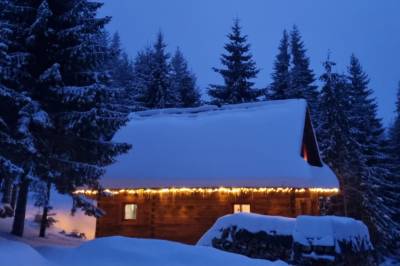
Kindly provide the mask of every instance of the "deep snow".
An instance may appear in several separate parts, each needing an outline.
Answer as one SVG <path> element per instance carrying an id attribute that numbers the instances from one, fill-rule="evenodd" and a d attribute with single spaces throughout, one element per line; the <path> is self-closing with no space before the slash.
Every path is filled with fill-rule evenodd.
<path id="1" fill-rule="evenodd" d="M 250 259 L 244 256 L 225 252 L 211 248 L 186 245 L 168 241 L 158 240 L 150 240 L 120 237 L 108 237 L 89 241 L 78 247 L 42 247 L 35 249 L 26 244 L 0 238 L 0 261 L 2 266 L 86 266 L 90 265 L 103 266 L 202 266 L 219 266 L 223 265 L 238 266 L 283 266 L 288 264 L 280 261 L 274 262 L 263 260 Z"/>
<path id="2" fill-rule="evenodd" d="M 243 256 L 225 252 L 209 247 L 192 246 L 164 240 L 151 240 L 120 237 L 101 238 L 93 240 L 83 240 L 67 237 L 58 233 L 61 229 L 59 224 L 49 229 L 46 239 L 38 238 L 39 226 L 31 221 L 31 216 L 37 212 L 31 205 L 28 212 L 30 218 L 26 221 L 24 238 L 16 237 L 8 233 L 11 227 L 12 219 L 0 219 L 0 266 L 86 266 L 90 265 L 103 266 L 202 266 L 219 266 L 228 263 L 232 266 L 283 266 L 288 264 L 281 262 L 271 262 L 263 260 L 255 260 Z M 68 216 L 69 199 L 56 194 L 58 210 L 63 210 L 62 215 Z M 79 220 L 76 216 L 62 225 L 69 224 L 71 228 L 79 228 Z M 89 217 L 80 217 L 86 219 L 94 219 Z"/>

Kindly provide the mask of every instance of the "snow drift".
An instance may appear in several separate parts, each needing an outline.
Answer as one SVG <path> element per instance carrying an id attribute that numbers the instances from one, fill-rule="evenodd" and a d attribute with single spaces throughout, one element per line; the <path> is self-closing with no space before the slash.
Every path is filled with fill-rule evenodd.
<path id="1" fill-rule="evenodd" d="M 24 243 L 4 239 L 0 237 L 0 264 L 4 266 L 52 266 L 45 258 L 34 249 L 30 246 Z"/>
<path id="2" fill-rule="evenodd" d="M 90 241 L 76 248 L 44 247 L 39 249 L 40 255 L 32 249 L 27 249 L 33 253 L 38 263 L 31 264 L 28 256 L 24 263 L 17 265 L 22 266 L 82 266 L 94 265 L 99 266 L 129 266 L 133 265 L 140 266 L 202 266 L 206 265 L 211 266 L 218 266 L 227 264 L 231 266 L 283 266 L 288 264 L 280 261 L 274 262 L 252 259 L 239 255 L 220 251 L 212 248 L 186 245 L 169 241 L 157 240 L 150 240 L 120 237 L 107 237 Z M 27 248 L 24 244 L 23 248 Z M 16 249 L 20 248 L 17 245 Z M 50 264 L 45 263 L 50 262 Z"/>

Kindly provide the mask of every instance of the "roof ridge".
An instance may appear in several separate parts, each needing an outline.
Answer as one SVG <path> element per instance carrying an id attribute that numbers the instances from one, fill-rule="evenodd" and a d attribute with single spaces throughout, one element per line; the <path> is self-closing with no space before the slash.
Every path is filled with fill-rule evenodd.
<path id="1" fill-rule="evenodd" d="M 130 116 L 148 117 L 162 115 L 173 115 L 196 114 L 217 111 L 235 110 L 256 108 L 258 107 L 277 106 L 295 102 L 304 104 L 306 107 L 306 100 L 302 99 L 287 99 L 283 100 L 270 100 L 254 102 L 234 104 L 227 104 L 219 106 L 215 105 L 208 105 L 208 104 L 197 107 L 181 108 L 173 108 L 153 109 L 141 111 L 133 112 Z"/>

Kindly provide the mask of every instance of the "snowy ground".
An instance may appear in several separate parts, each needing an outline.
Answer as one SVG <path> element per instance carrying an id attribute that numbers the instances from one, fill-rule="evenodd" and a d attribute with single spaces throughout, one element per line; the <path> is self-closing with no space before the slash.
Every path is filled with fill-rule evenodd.
<path id="1" fill-rule="evenodd" d="M 186 245 L 174 242 L 159 240 L 151 240 L 120 237 L 112 237 L 93 240 L 81 240 L 64 236 L 59 233 L 61 225 L 66 225 L 70 228 L 84 228 L 75 220 L 61 222 L 56 227 L 49 229 L 47 237 L 43 239 L 38 237 L 38 225 L 31 221 L 32 215 L 37 212 L 30 207 L 25 229 L 25 236 L 21 238 L 10 235 L 9 232 L 11 227 L 12 219 L 0 219 L 0 266 L 7 266 L 85 266 L 89 265 L 104 266 L 198 266 L 218 266 L 226 264 L 232 266 L 283 266 L 288 264 L 281 262 L 271 262 L 264 260 L 257 260 L 207 247 Z M 59 212 L 63 216 L 69 212 Z M 88 223 L 87 219 L 82 222 Z"/>
<path id="2" fill-rule="evenodd" d="M 274 262 L 263 260 L 250 259 L 244 256 L 234 254 L 221 251 L 208 247 L 191 246 L 173 242 L 160 240 L 150 240 L 120 237 L 110 237 L 87 241 L 76 247 L 71 247 L 51 246 L 47 245 L 34 248 L 29 245 L 19 241 L 7 240 L 0 237 L 0 255 L 1 265 L 8 266 L 85 266 L 89 265 L 104 266 L 175 266 L 218 266 L 226 264 L 233 266 L 283 266 L 288 264 L 280 261 Z"/>
<path id="3" fill-rule="evenodd" d="M 84 233 L 88 239 L 94 239 L 96 218 L 86 216 L 79 209 L 74 216 L 71 215 L 72 199 L 68 196 L 61 195 L 52 190 L 52 192 L 50 204 L 53 208 L 50 213 L 55 213 L 54 217 L 57 221 L 54 228 L 48 232 L 50 237 L 47 241 L 41 241 L 36 237 L 39 231 L 35 224 L 33 222 L 35 216 L 42 211 L 39 208 L 34 206 L 32 196 L 29 198 L 26 216 L 27 223 L 24 241 L 35 245 L 39 243 L 47 244 L 49 239 L 52 243 L 60 241 L 63 246 L 65 242 L 69 242 L 69 238 L 64 237 L 58 233 L 62 230 L 69 232 L 77 232 Z M 0 219 L 0 237 L 8 236 L 1 232 L 9 232 L 11 229 L 12 219 Z"/>
<path id="4" fill-rule="evenodd" d="M 23 238 L 17 237 L 9 233 L 11 229 L 12 221 L 12 217 L 7 219 L 0 219 L 0 238 L 6 239 L 25 243 L 33 247 L 53 246 L 74 247 L 81 245 L 85 241 L 78 239 L 65 236 L 59 233 L 62 229 L 56 227 L 48 229 L 46 238 L 42 238 L 38 237 L 39 231 L 39 226 L 31 220 L 27 220 L 25 225 L 24 236 Z"/>

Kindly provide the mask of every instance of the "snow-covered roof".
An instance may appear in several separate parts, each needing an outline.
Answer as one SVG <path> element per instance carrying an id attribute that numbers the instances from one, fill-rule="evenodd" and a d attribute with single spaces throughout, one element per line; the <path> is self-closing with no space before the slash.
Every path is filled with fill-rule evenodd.
<path id="1" fill-rule="evenodd" d="M 337 178 L 327 166 L 318 167 L 312 166 L 300 156 L 307 108 L 304 99 L 273 101 L 220 106 L 204 106 L 196 108 L 151 110 L 134 113 L 129 123 L 117 133 L 113 141 L 131 143 L 133 147 L 127 154 L 119 156 L 116 163 L 108 167 L 102 182 L 103 186 L 109 188 L 214 187 L 292 187 L 305 188 L 309 187 L 332 188 L 338 187 Z"/>

